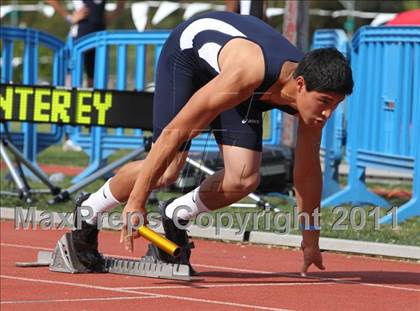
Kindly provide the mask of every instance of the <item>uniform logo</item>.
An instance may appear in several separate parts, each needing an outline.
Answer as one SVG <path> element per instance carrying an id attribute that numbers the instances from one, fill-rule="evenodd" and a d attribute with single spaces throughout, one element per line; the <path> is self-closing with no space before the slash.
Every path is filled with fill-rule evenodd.
<path id="1" fill-rule="evenodd" d="M 260 122 L 260 120 L 256 119 L 251 119 L 246 118 L 242 119 L 242 124 L 259 124 Z"/>

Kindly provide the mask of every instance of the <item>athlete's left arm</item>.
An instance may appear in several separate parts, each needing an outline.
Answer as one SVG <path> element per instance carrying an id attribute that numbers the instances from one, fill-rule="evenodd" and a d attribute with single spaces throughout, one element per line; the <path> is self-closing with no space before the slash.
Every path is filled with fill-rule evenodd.
<path id="1" fill-rule="evenodd" d="M 319 154 L 322 131 L 322 127 L 315 127 L 306 125 L 303 120 L 299 118 L 296 147 L 295 152 L 294 168 L 293 177 L 298 206 L 301 212 L 305 212 L 311 215 L 315 209 L 319 207 L 320 203 L 322 187 L 322 177 Z M 311 217 L 311 223 L 309 224 L 313 225 L 313 218 Z"/>
<path id="2" fill-rule="evenodd" d="M 299 119 L 297 141 L 295 151 L 294 174 L 294 185 L 298 207 L 300 212 L 306 213 L 309 217 L 309 224 L 301 222 L 301 225 L 311 226 L 320 225 L 315 219 L 314 211 L 319 208 L 321 199 L 322 187 L 322 175 L 319 156 L 321 138 L 322 134 L 322 128 L 315 127 L 311 127 L 305 124 L 302 119 Z M 309 266 L 313 263 L 319 268 L 324 270 L 321 254 L 319 248 L 319 230 L 311 230 L 302 230 L 302 248 L 304 252 L 304 263 L 302 269 L 302 273 L 306 273 Z M 302 216 L 302 221 L 305 219 Z"/>

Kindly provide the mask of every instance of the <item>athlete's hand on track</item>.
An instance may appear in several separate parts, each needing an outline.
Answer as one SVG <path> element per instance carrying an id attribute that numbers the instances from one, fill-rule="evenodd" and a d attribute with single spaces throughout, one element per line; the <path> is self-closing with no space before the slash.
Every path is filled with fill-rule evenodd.
<path id="1" fill-rule="evenodd" d="M 304 262 L 301 269 L 301 276 L 306 276 L 309 267 L 313 264 L 321 270 L 325 270 L 325 266 L 323 265 L 321 252 L 319 247 L 318 245 L 314 246 L 305 246 L 303 242 L 302 241 L 301 247 L 304 257 Z"/>

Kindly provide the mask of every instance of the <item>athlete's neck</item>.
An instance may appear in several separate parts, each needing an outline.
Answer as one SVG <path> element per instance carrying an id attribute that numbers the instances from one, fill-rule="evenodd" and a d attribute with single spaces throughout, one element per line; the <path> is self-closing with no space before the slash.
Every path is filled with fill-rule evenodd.
<path id="1" fill-rule="evenodd" d="M 294 78 L 293 77 L 294 71 L 295 71 L 297 67 L 297 63 L 287 61 L 283 64 L 282 68 L 278 82 L 280 86 L 281 92 L 280 90 L 281 97 L 289 103 L 293 104 L 296 100 L 296 94 L 297 96 L 296 87 L 296 82 Z"/>
<path id="2" fill-rule="evenodd" d="M 293 74 L 297 66 L 297 63 L 286 61 L 283 65 L 277 81 L 267 91 L 261 98 L 261 100 L 265 100 L 279 105 L 287 105 L 291 107 L 296 109 L 296 103 L 295 105 L 296 97 L 296 82 L 294 78 L 293 79 Z"/>

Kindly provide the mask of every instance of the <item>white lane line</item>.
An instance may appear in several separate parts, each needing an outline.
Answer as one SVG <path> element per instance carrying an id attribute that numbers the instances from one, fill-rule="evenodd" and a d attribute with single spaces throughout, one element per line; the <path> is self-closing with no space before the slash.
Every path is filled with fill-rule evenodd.
<path id="1" fill-rule="evenodd" d="M 402 287 L 400 286 L 388 285 L 382 284 L 368 283 L 357 281 L 346 280 L 334 278 L 330 278 L 311 276 L 302 277 L 297 273 L 280 273 L 269 271 L 255 270 L 249 269 L 220 266 L 201 264 L 193 264 L 193 266 L 230 271 L 249 273 L 267 274 L 267 276 L 283 276 L 302 279 L 306 279 L 324 281 L 329 281 L 334 282 L 338 284 L 351 284 L 382 288 L 405 291 L 409 291 L 420 292 L 420 289 Z M 7 246 L 9 247 L 24 248 L 42 250 L 47 250 L 52 251 L 53 249 L 49 248 L 30 246 L 22 245 L 18 244 L 0 243 L 1 246 Z M 135 257 L 115 255 L 116 254 L 104 254 L 107 256 L 114 256 L 122 258 L 133 259 L 139 259 Z"/>
<path id="2" fill-rule="evenodd" d="M 257 310 L 284 311 L 291 311 L 290 309 L 276 308 L 254 305 L 235 303 L 227 301 L 222 301 L 189 297 L 172 295 L 163 294 L 159 294 L 144 292 L 128 290 L 115 289 L 110 287 L 89 285 L 85 284 L 68 282 L 58 281 L 52 281 L 43 279 L 31 278 L 19 277 L 7 275 L 0 275 L 0 278 L 34 282 L 50 284 L 71 286 L 78 287 L 101 290 L 124 293 L 136 294 L 149 295 L 156 298 L 166 298 L 178 300 L 182 300 L 201 303 L 205 303 L 237 307 L 246 308 Z"/>
<path id="3" fill-rule="evenodd" d="M 291 282 L 281 283 L 237 283 L 233 282 L 229 284 L 209 284 L 197 285 L 194 287 L 203 288 L 213 288 L 236 287 L 259 287 L 264 286 L 262 287 L 271 286 L 301 286 L 312 285 L 310 286 L 317 285 L 333 285 L 337 283 L 333 282 L 313 282 L 295 283 Z M 152 286 L 130 287 L 118 287 L 118 289 L 138 290 L 151 289 L 179 289 L 188 288 L 192 286 L 172 285 L 174 286 Z"/>
<path id="4" fill-rule="evenodd" d="M 87 298 L 78 298 L 60 299 L 38 300 L 20 300 L 22 301 L 17 300 L 11 301 L 1 301 L 1 304 L 24 304 L 45 303 L 49 303 L 70 302 L 76 302 L 97 301 L 102 301 L 123 300 L 127 300 L 148 299 L 156 299 L 161 297 L 153 296 L 139 296 L 137 297 L 109 297 Z"/>
<path id="5" fill-rule="evenodd" d="M 27 281 L 37 282 L 49 284 L 58 284 L 68 286 L 73 286 L 85 288 L 98 290 L 113 291 L 113 288 L 107 287 L 106 286 L 92 285 L 80 283 L 66 282 L 65 281 L 49 280 L 34 278 L 30 278 L 22 277 L 7 275 L 0 275 L 0 278 L 16 280 Z M 135 292 L 128 290 L 118 290 L 114 290 L 121 293 L 137 294 L 141 294 L 154 297 L 160 298 L 160 294 L 153 293 L 149 293 Z"/>
<path id="6" fill-rule="evenodd" d="M 279 273 L 267 271 L 256 270 L 237 268 L 230 267 L 209 265 L 201 264 L 193 264 L 193 266 L 224 270 L 230 271 L 234 271 L 248 273 L 254 273 L 267 274 L 267 276 L 285 276 L 295 278 L 299 278 L 316 280 L 323 281 L 329 281 L 340 284 L 351 284 L 367 286 L 391 289 L 405 291 L 409 291 L 420 292 L 420 289 L 402 287 L 400 286 L 387 285 L 383 284 L 368 283 L 356 281 L 339 279 L 335 278 L 331 278 L 312 276 L 301 277 L 300 274 L 286 273 Z"/>
<path id="7" fill-rule="evenodd" d="M 31 249 L 38 250 L 53 251 L 53 249 L 52 248 L 48 248 L 35 246 L 24 245 L 16 244 L 5 243 L 1 242 L 1 246 L 11 247 L 20 248 Z"/>

